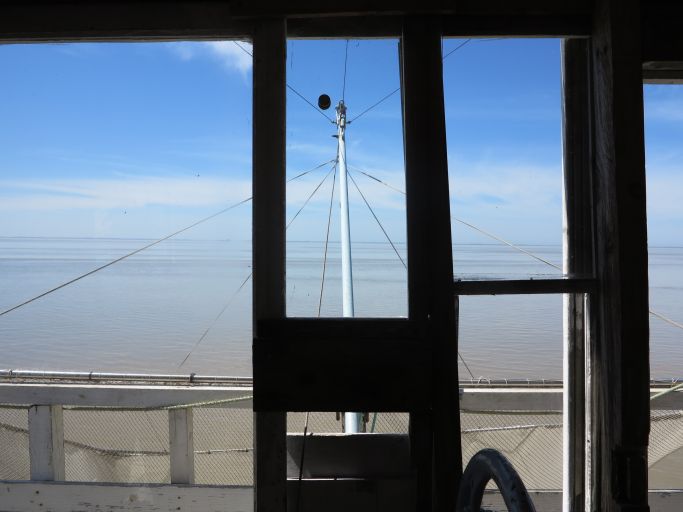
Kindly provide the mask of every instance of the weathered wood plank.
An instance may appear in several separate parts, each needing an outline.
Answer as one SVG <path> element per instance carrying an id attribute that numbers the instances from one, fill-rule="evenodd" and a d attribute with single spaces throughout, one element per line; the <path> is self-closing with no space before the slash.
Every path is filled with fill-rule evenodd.
<path id="1" fill-rule="evenodd" d="M 259 322 L 258 330 L 261 335 L 254 340 L 253 353 L 254 363 L 255 411 L 281 410 L 296 411 L 406 411 L 413 406 L 424 410 L 430 406 L 429 393 L 431 386 L 431 344 L 418 337 L 418 325 L 406 319 L 332 319 L 289 318 Z"/>
<path id="2" fill-rule="evenodd" d="M 643 84 L 659 84 L 678 85 L 683 84 L 683 69 L 667 69 L 658 68 L 656 69 L 644 67 L 643 70 Z"/>
<path id="3" fill-rule="evenodd" d="M 648 494 L 648 500 L 650 507 L 653 512 L 678 512 L 683 509 L 683 491 L 679 490 L 671 490 L 667 491 L 650 491 Z M 537 511 L 548 512 L 560 512 L 563 510 L 562 505 L 562 496 L 561 492 L 555 491 L 538 491 L 530 490 L 529 494 L 534 504 Z M 491 490 L 486 490 L 484 496 L 482 503 L 482 509 L 504 512 L 507 508 L 499 492 Z"/>
<path id="4" fill-rule="evenodd" d="M 392 411 L 426 410 L 431 406 L 432 360 L 431 343 L 421 339 L 366 339 L 362 337 L 337 338 L 329 335 L 324 338 L 299 339 L 259 338 L 254 340 L 253 360 L 254 364 L 254 407 L 256 411 L 286 410 L 291 411 Z"/>
<path id="5" fill-rule="evenodd" d="M 496 411 L 506 412 L 515 411 L 533 411 L 546 412 L 551 411 L 562 412 L 562 388 L 537 388 L 533 389 L 515 388 L 509 388 L 492 390 L 485 388 L 463 388 L 460 392 L 460 411 L 465 412 L 473 412 Z"/>
<path id="6" fill-rule="evenodd" d="M 259 337 L 258 324 L 260 320 L 284 318 L 286 314 L 285 295 L 285 183 L 286 163 L 285 158 L 286 128 L 286 23 L 284 19 L 273 18 L 260 22 L 254 31 L 253 46 L 253 201 L 252 237 L 253 253 L 253 310 L 254 336 Z M 286 481 L 286 411 L 256 413 L 254 417 L 254 434 L 255 456 L 254 462 L 255 508 L 257 512 L 285 512 L 287 504 Z M 253 363 L 255 376 L 259 372 L 257 363 Z M 255 385 L 260 385 L 256 376 Z"/>
<path id="7" fill-rule="evenodd" d="M 416 510 L 414 482 L 409 478 L 395 478 L 393 479 L 316 479 L 299 481 L 295 479 L 288 480 L 288 485 L 290 500 L 287 509 L 292 512 L 352 512 L 411 512 Z M 300 498 L 298 506 L 295 498 L 299 492 L 300 487 Z"/>
<path id="8" fill-rule="evenodd" d="M 170 463 L 170 475 L 171 483 L 176 484 L 193 484 L 195 475 L 194 466 L 193 413 L 191 408 L 169 410 L 169 441 Z"/>
<path id="9" fill-rule="evenodd" d="M 649 340 L 646 198 L 644 152 L 643 99 L 639 0 L 596 0 L 591 53 L 593 98 L 593 182 L 595 187 L 596 275 L 600 281 L 596 341 L 591 348 L 592 394 L 591 398 L 592 416 L 593 509 L 609 512 L 647 510 L 647 452 L 649 429 Z"/>
<path id="10" fill-rule="evenodd" d="M 589 41 L 582 39 L 566 39 L 562 44 L 563 170 L 563 274 L 593 275 L 593 253 L 592 202 L 590 156 L 590 93 L 589 70 Z M 586 335 L 585 293 L 596 291 L 595 280 L 590 279 L 590 289 L 567 291 L 563 298 L 563 379 L 564 385 L 563 402 L 563 467 L 564 511 L 582 512 L 584 508 L 585 436 L 585 357 Z"/>
<path id="11" fill-rule="evenodd" d="M 6 512 L 120 512 L 124 510 L 139 512 L 186 512 L 190 511 L 203 512 L 253 512 L 253 487 L 191 486 L 156 484 L 99 484 L 64 482 L 16 482 L 2 481 L 0 487 L 0 508 Z"/>
<path id="12" fill-rule="evenodd" d="M 179 511 L 216 512 L 253 512 L 253 488 L 245 486 L 187 486 L 159 484 L 140 485 L 134 484 L 98 484 L 63 482 L 22 482 L 0 481 L 0 502 L 6 512 L 42 512 L 46 510 L 53 512 L 118 512 L 132 509 L 138 512 L 175 512 Z M 371 512 L 382 512 L 389 510 L 396 512 L 408 512 L 414 510 L 414 492 L 409 482 L 399 479 L 381 481 L 353 480 L 316 480 L 303 482 L 301 506 L 299 512 L 338 511 Z M 657 512 L 678 512 L 683 509 L 683 491 L 677 490 L 649 491 L 648 498 L 651 509 Z M 556 491 L 530 491 L 529 493 L 538 511 L 559 512 L 562 508 L 561 493 Z M 489 510 L 502 511 L 506 510 L 500 495 L 497 491 L 485 491 L 482 506 Z M 295 495 L 299 481 L 289 480 L 290 495 Z M 348 508 L 349 501 L 356 505 Z M 294 511 L 292 503 L 288 509 Z"/>
<path id="13" fill-rule="evenodd" d="M 454 18 L 450 35 L 538 35 L 553 36 L 585 34 L 589 24 L 590 6 L 588 0 L 576 1 L 566 0 L 549 2 L 540 0 L 520 0 L 512 1 L 490 0 L 449 5 L 438 3 L 393 2 L 386 0 L 370 4 L 360 1 L 343 3 L 304 1 L 275 4 L 263 1 L 241 2 L 218 2 L 203 0 L 175 0 L 164 2 L 125 0 L 119 1 L 111 0 L 59 2 L 34 0 L 22 2 L 4 1 L 0 3 L 0 40 L 17 42 L 31 40 L 54 41 L 101 40 L 122 39 L 131 40 L 205 39 L 250 37 L 254 22 L 260 18 L 280 17 L 292 20 L 295 35 L 309 37 L 338 36 L 399 37 L 402 29 L 396 18 L 404 14 L 430 13 Z"/>
<path id="14" fill-rule="evenodd" d="M 30 476 L 32 480 L 41 481 L 57 481 L 65 479 L 64 439 L 62 405 L 32 405 L 28 411 L 29 446 L 30 468 Z"/>
<path id="15" fill-rule="evenodd" d="M 683 32 L 680 28 L 680 21 L 683 17 L 683 4 L 677 1 L 661 0 L 647 0 L 641 2 L 641 11 L 640 25 L 642 32 L 642 59 L 644 63 L 666 63 L 683 62 Z"/>
<path id="16" fill-rule="evenodd" d="M 361 434 L 310 434 L 306 436 L 306 442 L 303 478 L 374 478 L 385 479 L 410 477 L 412 473 L 410 462 L 410 446 L 408 434 L 381 434 L 363 433 Z M 287 474 L 288 478 L 298 478 L 300 473 L 301 452 L 303 441 L 303 434 L 288 434 L 287 439 L 288 463 Z"/>
<path id="17" fill-rule="evenodd" d="M 514 15 L 478 14 L 442 15 L 444 37 L 556 37 L 571 36 L 575 37 L 588 36 L 590 32 L 590 16 L 586 12 L 579 14 L 551 15 L 518 14 Z M 288 23 L 288 37 L 301 39 L 314 38 L 318 39 L 355 37 L 374 38 L 392 38 L 401 36 L 403 15 L 383 15 L 381 16 L 354 16 L 299 18 L 290 19 Z"/>
<path id="18" fill-rule="evenodd" d="M 65 384 L 19 384 L 1 383 L 0 388 L 0 404 L 24 404 L 117 407 L 147 408 L 175 406 L 217 401 L 238 399 L 252 394 L 252 387 L 237 387 L 205 386 L 200 387 L 182 386 L 152 386 Z M 251 408 L 251 400 L 237 401 L 220 404 L 220 407 Z"/>
<path id="19" fill-rule="evenodd" d="M 596 280 L 589 278 L 561 278 L 557 279 L 535 279 L 513 280 L 456 280 L 453 285 L 455 295 L 498 295 L 521 294 L 548 294 L 587 293 L 595 290 Z"/>
<path id="20" fill-rule="evenodd" d="M 419 324 L 403 318 L 297 318 L 267 319 L 259 322 L 259 337 L 266 339 L 276 339 L 280 342 L 295 341 L 315 341 L 321 343 L 345 340 L 398 340 L 415 339 L 420 335 Z"/>
<path id="21" fill-rule="evenodd" d="M 436 17 L 411 16 L 405 18 L 401 43 L 401 63 L 405 158 L 408 260 L 409 318 L 428 331 L 425 340 L 433 345 L 432 375 L 433 383 L 430 395 L 433 402 L 431 427 L 433 431 L 432 447 L 424 446 L 419 449 L 433 449 L 434 465 L 433 508 L 439 511 L 453 510 L 462 469 L 460 438 L 457 434 L 460 430 L 460 419 L 458 407 L 457 329 L 453 291 L 453 274 L 448 169 L 442 71 L 442 22 Z M 431 508 L 424 496 L 429 489 L 425 486 L 420 488 L 418 499 L 420 508 Z M 428 459 L 422 458 L 424 472 Z"/>

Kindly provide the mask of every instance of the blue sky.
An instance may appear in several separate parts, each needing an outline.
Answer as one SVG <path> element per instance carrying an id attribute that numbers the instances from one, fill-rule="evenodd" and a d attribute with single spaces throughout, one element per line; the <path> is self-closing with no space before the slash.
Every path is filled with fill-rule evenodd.
<path id="1" fill-rule="evenodd" d="M 160 237 L 251 195 L 251 58 L 232 42 L 186 43 L 22 45 L 0 45 L 0 65 L 4 71 L 0 94 L 0 236 Z M 449 162 L 453 214 L 515 242 L 558 244 L 561 236 L 561 148 L 560 45 L 558 40 L 471 40 L 444 61 Z M 661 245 L 683 245 L 683 208 L 682 195 L 683 86 L 647 86 L 645 90 L 650 242 Z M 399 97 L 397 93 L 348 128 L 348 162 L 402 189 L 403 185 L 403 156 Z M 399 86 L 396 40 L 349 41 L 345 98 L 352 118 Z M 346 41 L 290 41 L 288 48 L 288 83 L 313 102 L 324 91 L 335 102 L 341 97 Z M 292 93 L 288 93 L 288 169 L 290 176 L 332 159 L 336 152 L 335 127 Z M 356 179 L 394 240 L 405 240 L 404 197 L 356 173 Z M 331 184 L 329 178 L 287 234 L 291 240 L 323 239 Z M 250 235 L 250 207 L 246 205 L 187 233 L 186 237 L 248 239 Z M 352 235 L 356 240 L 380 241 L 384 238 L 352 187 Z M 327 172 L 324 168 L 288 185 L 288 206 L 292 216 Z M 455 241 L 473 243 L 490 241 L 466 228 L 455 225 Z M 462 44 L 464 40 L 446 40 L 444 54 Z"/>

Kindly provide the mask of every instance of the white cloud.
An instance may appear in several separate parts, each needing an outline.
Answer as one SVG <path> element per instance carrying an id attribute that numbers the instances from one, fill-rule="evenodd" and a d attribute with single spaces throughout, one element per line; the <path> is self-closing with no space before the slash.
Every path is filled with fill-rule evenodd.
<path id="1" fill-rule="evenodd" d="M 231 41 L 216 41 L 203 43 L 209 47 L 215 56 L 219 58 L 228 69 L 233 69 L 239 71 L 244 77 L 251 70 L 252 64 L 252 57 L 246 53 L 246 50 L 252 53 L 251 44 L 242 42 L 238 43 Z M 243 46 L 244 50 L 237 45 Z"/>
<path id="2" fill-rule="evenodd" d="M 0 189 L 5 191 L 0 202 L 0 210 L 7 211 L 85 209 L 130 209 L 156 205 L 161 206 L 193 207 L 204 206 L 220 206 L 244 199 L 251 195 L 251 182 L 247 179 L 224 179 L 196 177 L 190 178 L 171 178 L 144 177 L 140 178 L 117 178 L 97 180 L 87 179 L 62 180 L 0 181 Z"/>
<path id="3" fill-rule="evenodd" d="M 181 60 L 188 61 L 203 56 L 208 56 L 220 62 L 227 70 L 239 72 L 245 78 L 251 70 L 252 66 L 252 58 L 247 52 L 252 53 L 252 47 L 250 43 L 245 42 L 223 41 L 211 41 L 209 42 L 187 42 L 175 43 L 171 45 L 172 50 Z"/>
<path id="4" fill-rule="evenodd" d="M 558 205 L 561 197 L 561 170 L 550 167 L 492 165 L 483 167 L 475 166 L 466 166 L 459 164 L 452 168 L 450 174 L 450 193 L 453 201 L 465 203 L 469 206 L 486 205 L 497 202 L 501 204 L 513 205 L 518 208 L 545 207 L 554 207 Z M 463 172 L 458 171 L 463 168 Z"/>

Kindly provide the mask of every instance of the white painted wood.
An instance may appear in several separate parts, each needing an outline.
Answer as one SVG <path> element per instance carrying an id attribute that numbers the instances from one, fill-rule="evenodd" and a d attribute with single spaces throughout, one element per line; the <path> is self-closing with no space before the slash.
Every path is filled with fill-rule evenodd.
<path id="1" fill-rule="evenodd" d="M 648 492 L 648 500 L 651 512 L 680 512 L 683 508 L 683 490 L 659 490 Z M 532 489 L 529 493 L 537 511 L 541 512 L 560 512 L 562 509 L 562 493 L 559 491 L 533 491 Z M 507 511 L 499 491 L 487 490 L 482 501 L 482 509 L 497 511 Z"/>
<path id="2" fill-rule="evenodd" d="M 0 482 L 0 510 L 8 512 L 31 512 L 35 511 L 66 512 L 119 512 L 129 510 L 137 512 L 186 512 L 190 511 L 203 512 L 253 512 L 253 488 L 244 486 L 203 486 L 115 484 L 95 484 L 64 482 Z"/>
<path id="3" fill-rule="evenodd" d="M 28 404 L 118 407 L 164 407 L 233 399 L 253 395 L 252 387 L 211 387 L 99 385 L 5 384 L 0 384 L 0 404 Z M 537 388 L 529 387 L 465 387 L 460 389 L 460 403 L 462 411 L 512 411 L 516 410 L 533 411 L 562 411 L 562 388 L 558 387 Z M 651 408 L 659 410 L 683 410 L 683 389 L 659 397 L 651 402 Z M 251 409 L 253 403 L 251 399 L 212 405 L 212 407 Z M 651 388 L 651 396 L 659 393 L 666 388 Z"/>
<path id="4" fill-rule="evenodd" d="M 65 476 L 64 442 L 63 431 L 63 415 L 61 406 L 34 405 L 29 408 L 28 413 L 29 440 L 30 474 L 32 480 L 45 481 L 64 480 Z"/>
<path id="5" fill-rule="evenodd" d="M 251 396 L 253 391 L 251 387 L 239 387 L 235 388 L 217 387 L 199 388 L 185 387 L 83 385 L 13 384 L 0 384 L 0 404 L 26 404 L 119 407 L 165 407 L 234 399 L 246 396 Z M 465 411 L 512 411 L 516 410 L 535 411 L 562 411 L 562 388 L 556 387 L 539 388 L 527 387 L 465 387 L 460 390 L 460 408 Z M 652 409 L 663 410 L 683 410 L 683 389 L 659 397 L 651 402 Z M 215 404 L 211 407 L 220 407 L 246 409 L 252 409 L 252 399 Z M 651 396 L 659 393 L 666 388 L 651 388 Z"/>
<path id="6" fill-rule="evenodd" d="M 650 404 L 651 410 L 683 410 L 683 390 L 671 392 L 657 398 L 651 399 Z M 660 388 L 658 389 L 650 389 L 651 398 L 665 390 Z"/>
<path id="7" fill-rule="evenodd" d="M 252 395 L 252 387 L 192 386 L 92 385 L 88 384 L 13 384 L 1 383 L 0 388 L 0 403 L 9 404 L 24 404 L 125 407 L 163 407 L 237 398 Z M 221 407 L 252 408 L 252 401 L 250 400 L 220 404 Z"/>
<path id="8" fill-rule="evenodd" d="M 7 512 L 118 512 L 129 510 L 137 512 L 190 511 L 205 512 L 253 512 L 253 488 L 245 486 L 190 486 L 159 484 L 138 485 L 134 484 L 97 484 L 66 482 L 22 482 L 0 481 L 0 508 Z M 389 510 L 396 512 L 412 510 L 410 500 L 402 501 L 400 497 L 408 495 L 414 491 L 401 487 L 406 482 L 399 479 L 376 483 L 360 480 L 342 480 L 308 486 L 300 512 L 308 510 L 330 510 L 334 503 L 333 497 L 342 492 L 357 503 L 365 502 L 365 507 L 353 508 L 354 512 Z M 683 490 L 662 490 L 649 492 L 649 502 L 652 512 L 678 512 L 683 509 Z M 545 512 L 559 512 L 562 506 L 561 493 L 557 491 L 529 491 L 537 510 Z M 499 494 L 495 491 L 486 491 L 482 504 L 483 508 L 493 510 L 506 510 Z M 311 500 L 316 496 L 323 497 L 328 507 L 316 507 L 316 503 Z M 292 479 L 288 483 L 291 494 L 295 494 L 298 482 Z M 367 500 L 374 486 L 376 501 Z M 379 508 L 380 504 L 385 504 L 391 501 L 391 508 Z"/>
<path id="9" fill-rule="evenodd" d="M 557 411 L 558 413 L 562 411 L 562 388 L 461 388 L 460 401 L 462 412 L 490 411 Z M 669 393 L 651 401 L 651 410 L 683 410 L 683 390 Z M 650 392 L 651 397 L 665 390 L 661 388 L 652 388 Z"/>
<path id="10" fill-rule="evenodd" d="M 493 411 L 553 411 L 562 412 L 562 388 L 462 388 L 460 396 L 460 408 L 462 412 Z"/>
<path id="11" fill-rule="evenodd" d="M 171 483 L 178 484 L 194 484 L 194 457 L 193 434 L 193 410 L 190 408 L 177 409 L 169 410 L 170 475 Z"/>

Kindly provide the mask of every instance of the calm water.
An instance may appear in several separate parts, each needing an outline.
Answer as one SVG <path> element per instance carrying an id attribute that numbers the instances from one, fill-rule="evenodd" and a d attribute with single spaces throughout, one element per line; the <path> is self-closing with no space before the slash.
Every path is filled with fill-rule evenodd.
<path id="1" fill-rule="evenodd" d="M 170 240 L 0 318 L 0 368 L 66 370 L 251 375 L 251 282 L 235 292 L 252 271 L 250 242 Z M 475 377 L 506 378 L 561 378 L 562 301 L 560 296 L 462 297 L 460 312 L 460 351 Z M 143 240 L 92 239 L 0 238 L 0 310 L 10 307 L 147 243 Z M 405 316 L 407 311 L 406 272 L 389 245 L 355 243 L 353 249 L 356 316 Z M 467 245 L 454 248 L 456 274 L 465 277 L 523 277 L 558 272 L 509 248 L 495 245 Z M 319 242 L 291 242 L 288 247 L 287 286 L 288 315 L 293 316 L 315 316 L 320 295 L 323 245 Z M 683 322 L 683 248 L 652 248 L 650 252 L 650 299 L 652 309 Z M 652 377 L 683 377 L 683 331 L 651 317 Z M 331 245 L 322 306 L 322 316 L 341 316 L 339 245 Z M 555 263 L 561 260 L 560 247 L 526 245 L 526 249 Z M 184 365 L 179 365 L 206 331 L 205 336 Z M 461 365 L 461 377 L 470 376 Z"/>

